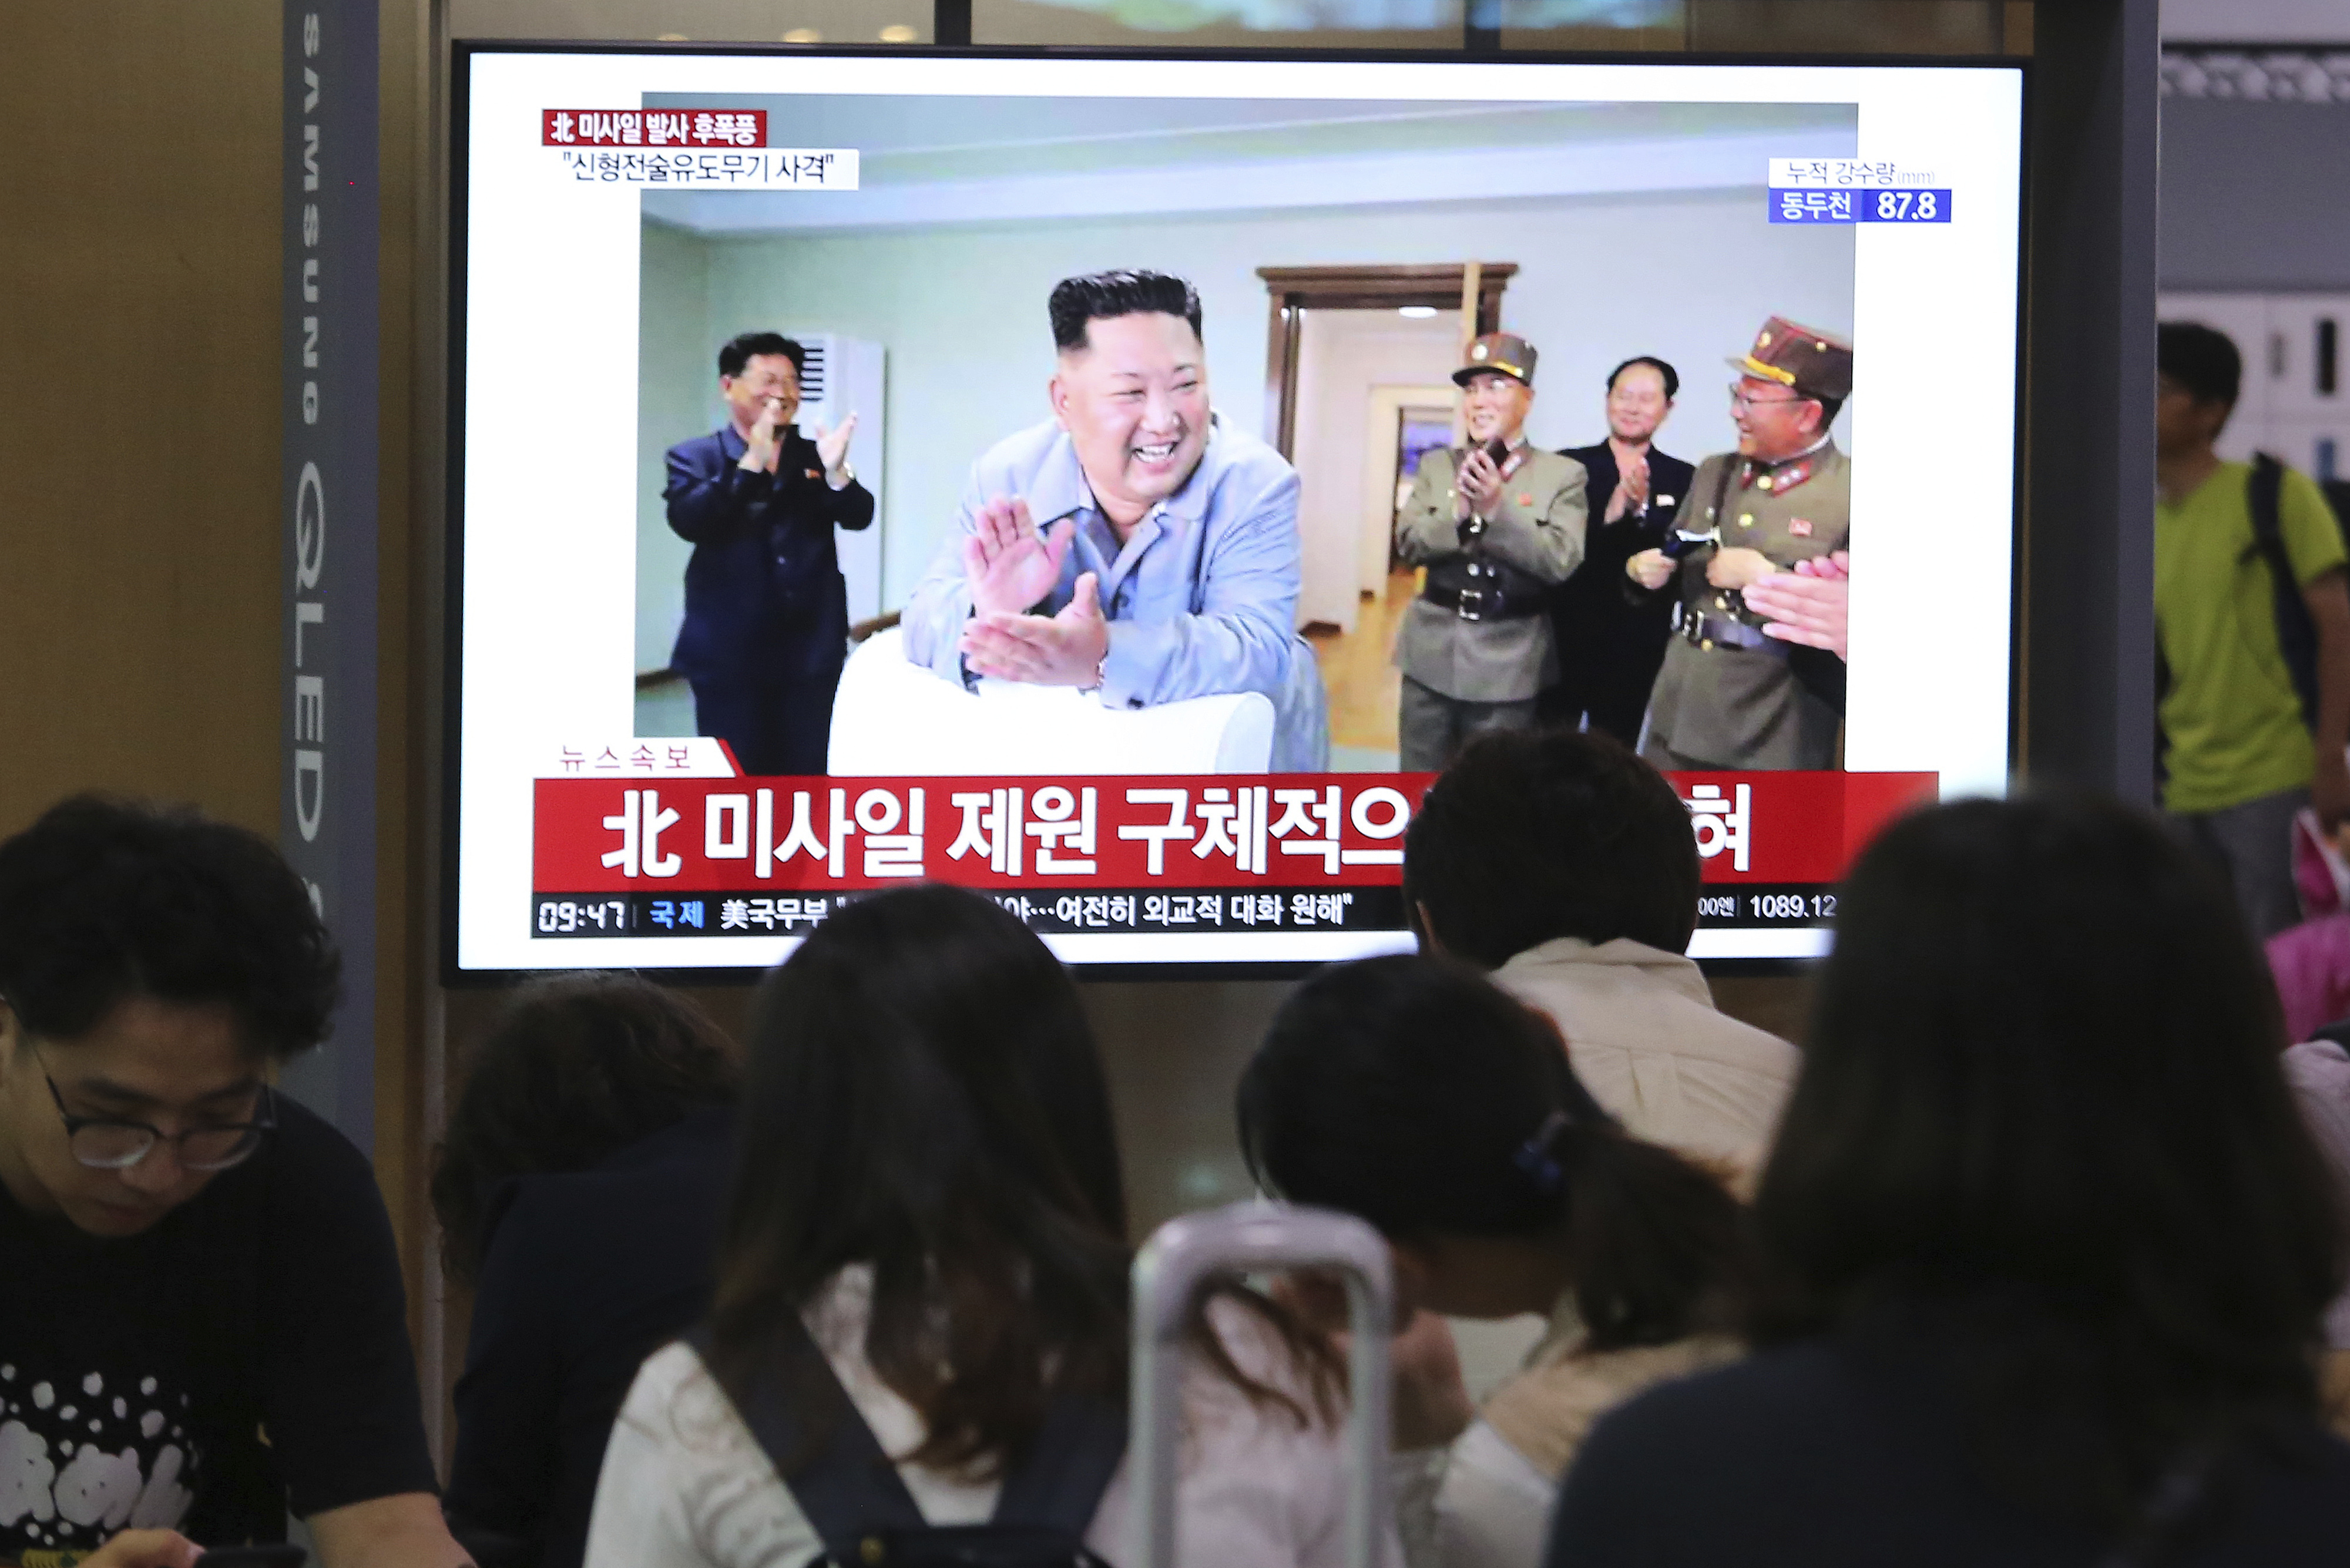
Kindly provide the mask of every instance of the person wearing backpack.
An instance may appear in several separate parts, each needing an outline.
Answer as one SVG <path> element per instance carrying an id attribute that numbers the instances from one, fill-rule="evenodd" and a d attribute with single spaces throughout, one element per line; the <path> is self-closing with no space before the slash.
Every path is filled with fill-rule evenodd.
<path id="1" fill-rule="evenodd" d="M 733 1189 L 720 1234 L 714 1307 L 707 1324 L 647 1360 L 614 1427 L 590 1520 L 587 1568 L 797 1568 L 812 1563 L 1064 1568 L 1127 1558 L 1129 1490 L 1124 1469 L 1132 1255 L 1114 1126 L 1102 1064 L 1072 982 L 1042 942 L 996 903 L 963 889 L 924 885 L 841 906 L 764 983 L 750 1035 Z M 1315 1568 L 1344 1560 L 1340 1369 L 1328 1345 L 1264 1298 L 1232 1285 L 1205 1298 L 1185 1371 L 1177 1560 L 1198 1568 Z"/>
<path id="2" fill-rule="evenodd" d="M 2262 454 L 2253 464 L 2222 462 L 2213 446 L 2239 396 L 2242 361 L 2227 336 L 2201 323 L 2168 322 L 2158 329 L 2155 593 L 2158 658 L 2158 719 L 2165 810 L 2196 848 L 2225 870 L 2247 924 L 2264 939 L 2300 919 L 2289 861 L 2291 824 L 2300 808 L 2312 806 L 2330 830 L 2350 813 L 2350 582 L 2342 532 L 2316 483 Z"/>

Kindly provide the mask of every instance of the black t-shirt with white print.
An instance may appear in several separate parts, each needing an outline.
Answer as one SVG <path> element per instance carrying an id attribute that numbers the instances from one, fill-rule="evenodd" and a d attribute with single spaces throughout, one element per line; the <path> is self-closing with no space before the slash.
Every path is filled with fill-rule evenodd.
<path id="1" fill-rule="evenodd" d="M 29 1215 L 0 1187 L 0 1564 L 65 1568 L 123 1527 L 174 1526 L 203 1546 L 281 1539 L 286 1517 L 434 1487 L 406 1325 L 404 1294 L 389 1221 L 366 1159 L 327 1122 L 281 1096 L 276 1131 L 250 1160 L 214 1178 L 199 1196 L 136 1238 L 94 1239 L 57 1217 Z"/>

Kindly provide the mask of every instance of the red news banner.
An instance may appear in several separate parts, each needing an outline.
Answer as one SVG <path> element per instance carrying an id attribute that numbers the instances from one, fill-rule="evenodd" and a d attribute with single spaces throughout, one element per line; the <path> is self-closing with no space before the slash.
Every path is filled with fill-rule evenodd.
<path id="1" fill-rule="evenodd" d="M 990 890 L 1041 929 L 1401 929 L 1402 836 L 1431 774 L 1327 774 L 1060 778 L 884 778 L 557 777 L 535 781 L 533 929 L 543 936 L 763 934 L 813 925 L 840 896 L 928 878 Z M 1705 882 L 1811 890 L 1836 881 L 1860 846 L 1892 816 L 1936 794 L 1934 774 L 1776 773 L 1671 774 L 1690 815 Z M 1706 924 L 1753 924 L 1710 911 Z"/>
<path id="2" fill-rule="evenodd" d="M 542 145 L 556 147 L 762 148 L 767 144 L 767 111 L 684 108 L 667 109 L 542 109 Z"/>

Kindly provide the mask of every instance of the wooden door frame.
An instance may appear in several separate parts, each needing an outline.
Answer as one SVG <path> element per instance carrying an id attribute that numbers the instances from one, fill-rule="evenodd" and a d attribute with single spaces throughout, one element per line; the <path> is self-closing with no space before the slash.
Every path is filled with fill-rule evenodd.
<path id="1" fill-rule="evenodd" d="M 1391 560 L 1397 512 L 1395 494 L 1398 478 L 1399 423 L 1403 414 L 1413 408 L 1452 406 L 1455 389 L 1450 386 L 1420 386 L 1400 383 L 1373 386 L 1367 432 L 1364 475 L 1365 512 L 1357 524 L 1366 536 L 1376 530 L 1388 540 L 1381 560 Z M 1357 559 L 1357 593 L 1376 591 L 1375 585 L 1365 583 Z"/>
<path id="2" fill-rule="evenodd" d="M 1391 309 L 1416 305 L 1456 311 L 1461 307 L 1467 264 L 1432 265 L 1352 265 L 1258 268 L 1269 294 L 1268 340 L 1264 436 L 1285 458 L 1293 454 L 1300 333 L 1305 308 Z M 1477 334 L 1499 329 L 1501 299 L 1517 263 L 1482 263 L 1474 327 Z"/>

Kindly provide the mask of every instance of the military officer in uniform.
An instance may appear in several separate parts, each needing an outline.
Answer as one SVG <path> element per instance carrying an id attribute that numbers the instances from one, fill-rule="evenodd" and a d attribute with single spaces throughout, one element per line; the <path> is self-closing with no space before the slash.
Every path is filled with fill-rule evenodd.
<path id="1" fill-rule="evenodd" d="M 1747 355 L 1728 361 L 1741 375 L 1730 390 L 1740 437 L 1737 452 L 1711 457 L 1697 470 L 1679 520 L 1676 547 L 1644 550 L 1627 562 L 1627 575 L 1649 588 L 1679 577 L 1675 627 L 1651 701 L 1644 756 L 1661 769 L 1825 769 L 1834 765 L 1842 707 L 1842 661 L 1828 650 L 1796 647 L 1762 634 L 1765 619 L 1747 607 L 1742 590 L 1759 578 L 1849 547 L 1849 462 L 1830 436 L 1830 426 L 1851 389 L 1853 348 L 1840 337 L 1774 317 L 1765 323 Z"/>
<path id="2" fill-rule="evenodd" d="M 1394 657 L 1403 675 L 1399 717 L 1400 767 L 1407 772 L 1440 771 L 1473 732 L 1534 725 L 1536 697 L 1555 671 L 1553 637 L 1546 611 L 1550 588 L 1571 574 L 1583 557 L 1586 515 L 1586 471 L 1574 460 L 1531 447 L 1523 428 L 1533 400 L 1536 349 L 1513 334 L 1492 333 L 1475 338 L 1453 379 L 1465 389 L 1467 446 L 1427 452 L 1396 528 L 1400 558 L 1428 567 L 1423 592 L 1406 610 Z"/>

